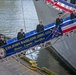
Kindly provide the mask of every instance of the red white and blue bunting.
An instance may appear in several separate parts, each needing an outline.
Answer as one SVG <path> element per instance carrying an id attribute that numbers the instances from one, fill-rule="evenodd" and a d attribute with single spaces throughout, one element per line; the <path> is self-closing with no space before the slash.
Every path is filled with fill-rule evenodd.
<path id="1" fill-rule="evenodd" d="M 66 2 L 62 0 L 46 0 L 46 3 L 52 4 L 58 8 L 59 8 L 67 12 L 71 13 L 72 11 L 73 9 L 74 11 L 75 7 L 73 4 Z"/>

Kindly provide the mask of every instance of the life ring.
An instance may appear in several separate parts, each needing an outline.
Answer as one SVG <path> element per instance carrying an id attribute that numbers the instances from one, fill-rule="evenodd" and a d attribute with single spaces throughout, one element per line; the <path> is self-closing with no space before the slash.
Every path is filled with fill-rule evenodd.
<path id="1" fill-rule="evenodd" d="M 4 58 L 5 56 L 5 49 L 4 48 L 0 48 L 0 58 Z"/>

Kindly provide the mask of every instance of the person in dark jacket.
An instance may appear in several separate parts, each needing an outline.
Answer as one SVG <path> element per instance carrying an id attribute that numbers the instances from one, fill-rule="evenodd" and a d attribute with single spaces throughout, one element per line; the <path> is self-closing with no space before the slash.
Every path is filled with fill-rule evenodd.
<path id="1" fill-rule="evenodd" d="M 63 18 L 62 20 L 61 16 L 60 14 L 56 20 L 56 27 L 58 27 L 62 22 L 63 24 Z"/>
<path id="2" fill-rule="evenodd" d="M 70 19 L 72 19 L 76 18 L 76 13 L 74 9 L 73 11 L 70 15 Z"/>
<path id="3" fill-rule="evenodd" d="M 76 0 L 70 0 L 70 3 L 75 4 L 76 4 Z"/>
<path id="4" fill-rule="evenodd" d="M 4 36 L 1 36 L 0 41 L 0 46 L 6 45 L 6 41 Z"/>
<path id="5" fill-rule="evenodd" d="M 20 32 L 18 32 L 17 37 L 18 41 L 19 40 L 23 38 L 25 38 L 25 32 L 24 34 L 23 29 L 20 29 Z"/>
<path id="6" fill-rule="evenodd" d="M 42 21 L 40 21 L 36 28 L 36 32 L 40 32 L 44 30 L 44 24 L 43 26 Z"/>

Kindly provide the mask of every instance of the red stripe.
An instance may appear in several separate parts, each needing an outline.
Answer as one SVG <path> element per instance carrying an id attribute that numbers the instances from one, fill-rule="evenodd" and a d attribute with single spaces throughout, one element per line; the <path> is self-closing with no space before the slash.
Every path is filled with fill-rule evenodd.
<path id="1" fill-rule="evenodd" d="M 75 29 L 76 29 L 76 26 L 69 28 L 65 30 L 62 30 L 62 33 L 70 32 L 71 31 Z"/>
<path id="2" fill-rule="evenodd" d="M 67 12 L 70 12 L 71 14 L 72 10 L 69 10 L 69 9 L 59 5 L 59 4 L 56 3 L 56 4 L 51 0 L 46 0 L 46 2 L 48 2 L 54 5 L 63 10 Z"/>
<path id="3" fill-rule="evenodd" d="M 61 8 L 61 9 L 66 11 L 72 13 L 72 10 L 70 10 L 64 7 L 57 4 L 55 5 L 60 8 Z"/>

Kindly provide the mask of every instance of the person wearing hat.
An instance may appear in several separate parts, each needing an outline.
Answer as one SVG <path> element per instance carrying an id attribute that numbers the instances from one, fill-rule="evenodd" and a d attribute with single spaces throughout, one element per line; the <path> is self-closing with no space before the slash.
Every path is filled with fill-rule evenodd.
<path id="1" fill-rule="evenodd" d="M 24 34 L 23 29 L 20 29 L 20 32 L 18 32 L 17 37 L 18 41 L 19 40 L 23 38 L 25 38 L 25 32 Z"/>
<path id="2" fill-rule="evenodd" d="M 41 19 L 40 21 L 36 28 L 36 32 L 40 32 L 44 30 L 44 24 L 43 26 Z"/>
<path id="3" fill-rule="evenodd" d="M 62 19 L 60 14 L 59 14 L 57 19 L 56 17 L 56 27 L 58 27 L 62 22 L 63 24 L 63 19 Z"/>
<path id="4" fill-rule="evenodd" d="M 4 36 L 1 36 L 0 41 L 0 46 L 6 45 L 6 41 Z"/>

